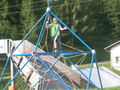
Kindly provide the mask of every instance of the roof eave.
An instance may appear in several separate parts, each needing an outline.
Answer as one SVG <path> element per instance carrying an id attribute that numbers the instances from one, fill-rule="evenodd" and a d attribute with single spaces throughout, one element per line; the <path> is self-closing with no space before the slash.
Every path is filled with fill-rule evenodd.
<path id="1" fill-rule="evenodd" d="M 104 48 L 104 50 L 109 51 L 110 51 L 111 48 L 120 43 L 120 40 Z"/>

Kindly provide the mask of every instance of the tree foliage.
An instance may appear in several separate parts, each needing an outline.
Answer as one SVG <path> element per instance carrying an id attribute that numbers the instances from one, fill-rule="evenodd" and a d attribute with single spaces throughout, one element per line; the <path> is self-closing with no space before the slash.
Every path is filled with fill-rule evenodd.
<path id="1" fill-rule="evenodd" d="M 100 45 L 105 46 L 112 42 L 119 40 L 120 32 L 120 0 L 51 0 L 51 8 L 55 14 L 60 17 L 60 19 L 66 23 L 71 29 L 81 37 L 83 38 L 85 42 L 86 42 L 90 45 Z M 47 7 L 47 3 L 45 2 L 48 0 L 1 0 L 0 3 L 0 38 L 4 38 L 21 39 L 32 27 L 35 23 L 42 15 L 45 11 Z M 77 43 L 77 42 L 73 36 L 68 32 L 66 33 L 62 33 L 62 37 L 65 37 L 66 39 L 62 41 L 68 42 L 72 40 L 72 44 Z M 36 38 L 40 29 L 38 27 L 34 33 L 28 38 L 29 40 L 34 41 Z"/>
<path id="2" fill-rule="evenodd" d="M 7 14 L 8 10 L 8 2 L 6 0 L 2 0 L 0 3 L 0 14 L 1 12 L 0 17 L 0 38 L 7 38 L 11 35 L 9 34 L 11 31 L 10 27 L 11 29 L 10 25 L 11 26 L 9 22 Z M 4 7 L 6 8 L 1 8 Z"/>

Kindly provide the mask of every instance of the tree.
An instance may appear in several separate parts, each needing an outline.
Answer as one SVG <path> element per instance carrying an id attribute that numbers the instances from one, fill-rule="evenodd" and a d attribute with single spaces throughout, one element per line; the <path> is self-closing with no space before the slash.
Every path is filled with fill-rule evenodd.
<path id="1" fill-rule="evenodd" d="M 10 24 L 8 20 L 7 14 L 8 12 L 8 7 L 7 9 L 8 5 L 8 2 L 6 0 L 2 0 L 0 3 L 0 9 L 1 7 L 0 14 L 0 38 L 9 38 L 10 37 L 11 27 L 10 29 Z"/>
<path id="2" fill-rule="evenodd" d="M 109 41 L 113 43 L 114 42 L 118 40 L 119 40 L 120 34 L 120 7 L 119 3 L 120 5 L 120 0 L 112 0 L 108 2 L 106 1 L 107 6 L 106 9 L 106 10 L 108 13 L 107 17 L 108 17 L 111 23 L 111 26 L 110 26 L 112 29 L 111 38 L 114 38 L 109 40 Z"/>
<path id="3" fill-rule="evenodd" d="M 106 41 L 109 39 L 110 34 L 112 31 L 111 27 L 110 29 L 111 24 L 109 19 L 107 18 L 107 14 L 108 14 L 105 9 L 106 5 L 104 0 L 93 0 L 93 1 L 83 4 L 82 4 L 81 8 L 82 8 L 81 12 L 80 16 L 81 14 L 81 18 L 80 21 L 81 19 L 80 26 L 81 34 L 80 34 L 89 44 L 97 46 L 98 45 L 105 45 L 105 43 L 107 43 Z M 98 37 L 100 38 L 96 38 L 96 36 Z M 104 43 L 102 42 L 106 42 Z"/>
<path id="4" fill-rule="evenodd" d="M 9 2 L 8 5 L 8 19 L 11 25 L 11 29 L 10 38 L 16 40 L 17 39 L 21 39 L 22 35 L 21 37 L 21 30 L 22 26 L 20 20 L 20 16 L 21 8 L 22 4 L 20 3 L 22 3 L 21 0 L 14 0 L 10 1 L 12 0 L 6 0 Z"/>
<path id="5" fill-rule="evenodd" d="M 22 37 L 23 36 L 32 28 L 35 23 L 35 17 L 34 13 L 33 8 L 32 0 L 22 0 L 22 1 L 21 16 L 20 14 L 21 17 L 20 18 L 22 26 L 22 31 L 21 29 L 22 33 Z M 34 41 L 34 40 L 36 36 L 36 32 L 34 31 L 30 36 L 28 39 L 32 41 Z"/>

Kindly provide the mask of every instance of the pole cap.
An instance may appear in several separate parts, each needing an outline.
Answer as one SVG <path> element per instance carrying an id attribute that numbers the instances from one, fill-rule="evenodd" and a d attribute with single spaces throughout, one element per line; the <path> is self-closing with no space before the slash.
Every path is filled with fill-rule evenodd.
<path id="1" fill-rule="evenodd" d="M 92 54 L 96 54 L 96 53 L 95 49 L 93 49 L 91 50 Z"/>
<path id="2" fill-rule="evenodd" d="M 49 12 L 51 10 L 50 7 L 47 7 L 46 11 Z"/>
<path id="3" fill-rule="evenodd" d="M 10 58 L 11 55 L 10 54 L 6 55 Z"/>

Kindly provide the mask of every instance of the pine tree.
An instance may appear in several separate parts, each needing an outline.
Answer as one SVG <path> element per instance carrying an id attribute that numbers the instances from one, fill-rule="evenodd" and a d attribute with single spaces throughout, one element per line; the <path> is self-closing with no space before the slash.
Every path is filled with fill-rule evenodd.
<path id="1" fill-rule="evenodd" d="M 35 17 L 34 13 L 33 8 L 32 0 L 22 0 L 22 4 L 21 13 L 21 17 L 20 21 L 21 19 L 22 29 L 22 34 L 23 32 L 22 36 L 23 36 L 32 28 L 35 23 Z M 30 36 L 28 39 L 32 41 L 34 41 L 34 40 L 36 36 L 35 33 L 36 35 L 35 30 Z"/>
<path id="2" fill-rule="evenodd" d="M 101 45 L 105 44 L 106 42 L 105 41 L 108 39 L 111 32 L 111 27 L 110 29 L 111 24 L 109 19 L 107 18 L 106 17 L 108 13 L 106 12 L 105 8 L 106 4 L 105 4 L 104 0 L 92 0 L 94 1 L 83 3 L 85 4 L 82 4 L 81 8 L 82 8 L 80 16 L 81 16 L 80 26 L 81 34 L 84 38 L 85 40 L 86 38 L 87 42 L 95 45 L 99 45 L 97 44 Z M 100 38 L 96 38 L 97 35 Z M 101 43 L 104 42 L 105 42 L 105 43 Z"/>
<path id="3" fill-rule="evenodd" d="M 110 26 L 112 29 L 111 37 L 113 38 L 112 41 L 110 39 L 110 42 L 115 42 L 115 41 L 119 40 L 120 34 L 120 0 L 112 0 L 108 2 L 106 1 L 107 6 L 106 9 L 106 10 L 108 13 L 107 17 L 108 17 L 112 25 L 113 26 Z"/>
<path id="4" fill-rule="evenodd" d="M 79 28 L 80 17 L 79 19 L 80 9 L 81 11 L 80 2 L 82 0 L 75 0 L 71 1 L 71 3 L 75 3 L 68 8 L 72 9 L 70 11 L 71 18 L 70 16 L 71 28 L 73 31 L 74 29 L 75 34 L 76 33 L 80 31 L 78 28 Z M 71 38 L 72 42 L 72 45 L 74 45 L 75 39 L 72 34 L 72 40 Z"/>
<path id="5" fill-rule="evenodd" d="M 21 39 L 22 38 L 21 34 L 21 30 L 22 26 L 20 21 L 20 17 L 21 5 L 22 5 L 21 2 L 22 4 L 21 0 L 14 0 L 10 1 L 12 0 L 6 0 L 9 2 L 8 5 L 8 19 L 11 25 L 11 29 L 10 38 L 16 40 Z"/>
<path id="6" fill-rule="evenodd" d="M 1 7 L 0 12 L 0 38 L 10 38 L 10 31 L 11 33 L 10 23 L 9 23 L 7 15 L 8 11 L 8 2 L 6 0 L 2 0 L 0 3 L 0 9 Z"/>

